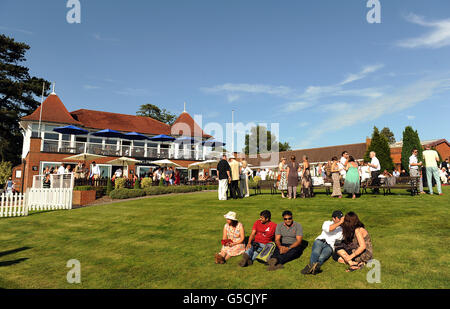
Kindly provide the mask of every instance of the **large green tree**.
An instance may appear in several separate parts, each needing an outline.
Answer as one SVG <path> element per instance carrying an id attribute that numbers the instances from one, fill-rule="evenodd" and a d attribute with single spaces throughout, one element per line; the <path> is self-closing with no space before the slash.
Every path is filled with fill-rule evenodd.
<path id="1" fill-rule="evenodd" d="M 145 105 L 141 105 L 139 110 L 138 110 L 136 114 L 140 116 L 150 117 L 157 120 L 167 124 L 172 125 L 175 121 L 177 119 L 176 115 L 171 113 L 165 109 L 161 109 L 157 106 L 152 104 L 143 104 Z"/>
<path id="2" fill-rule="evenodd" d="M 385 127 L 381 130 L 380 134 L 387 138 L 389 144 L 395 143 L 396 141 L 394 134 L 388 127 Z"/>
<path id="3" fill-rule="evenodd" d="M 415 131 L 411 126 L 407 126 L 403 132 L 403 138 L 402 136 L 403 143 L 401 156 L 401 160 L 402 168 L 406 170 L 409 174 L 409 158 L 412 154 L 413 149 L 418 149 L 418 162 L 423 162 L 422 154 L 423 150 L 417 130 Z"/>
<path id="4" fill-rule="evenodd" d="M 26 61 L 25 54 L 30 47 L 26 43 L 17 42 L 13 39 L 4 35 L 0 35 L 0 157 L 2 161 L 11 161 L 14 165 L 20 163 L 20 157 L 22 149 L 23 137 L 19 125 L 20 118 L 32 113 L 38 107 L 40 103 L 36 98 L 41 96 L 43 84 L 45 81 L 45 95 L 47 95 L 50 85 L 50 83 L 41 78 L 31 77 L 29 73 L 29 68 L 22 64 Z"/>
<path id="5" fill-rule="evenodd" d="M 371 142 L 363 159 L 370 162 L 370 152 L 373 151 L 375 152 L 381 166 L 381 172 L 385 169 L 391 172 L 394 168 L 394 164 L 392 159 L 390 150 L 389 143 L 386 137 L 381 134 L 375 125 L 371 140 Z"/>
<path id="6" fill-rule="evenodd" d="M 288 142 L 282 143 L 277 140 L 275 135 L 270 132 L 265 126 L 261 126 L 257 125 L 256 127 L 251 127 L 250 134 L 246 134 L 245 139 L 245 148 L 243 149 L 245 154 L 248 155 L 250 151 L 250 145 L 256 145 L 256 154 L 272 152 L 271 151 L 276 148 L 278 142 L 278 151 L 283 151 L 292 150 Z M 260 142 L 260 136 L 264 136 L 265 134 L 266 139 L 263 138 Z M 251 149 L 253 154 L 254 149 Z"/>

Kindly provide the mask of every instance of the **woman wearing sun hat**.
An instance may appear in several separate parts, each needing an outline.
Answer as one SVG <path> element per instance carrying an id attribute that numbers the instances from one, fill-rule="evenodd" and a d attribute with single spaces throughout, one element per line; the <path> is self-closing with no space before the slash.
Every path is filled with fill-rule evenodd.
<path id="1" fill-rule="evenodd" d="M 222 264 L 232 257 L 240 255 L 245 252 L 245 248 L 244 244 L 245 234 L 243 225 L 238 220 L 235 212 L 231 211 L 224 215 L 227 222 L 224 227 L 223 231 L 222 244 L 222 248 L 220 252 L 215 254 L 215 258 L 216 264 Z"/>

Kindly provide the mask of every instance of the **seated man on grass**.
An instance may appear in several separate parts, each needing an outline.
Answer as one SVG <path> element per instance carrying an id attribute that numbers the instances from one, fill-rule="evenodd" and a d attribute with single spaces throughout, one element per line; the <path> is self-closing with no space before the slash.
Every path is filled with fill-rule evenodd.
<path id="1" fill-rule="evenodd" d="M 291 211 L 287 210 L 282 213 L 282 215 L 284 222 L 278 224 L 276 228 L 275 237 L 276 248 L 275 249 L 271 259 L 268 262 L 268 270 L 270 271 L 282 268 L 284 264 L 300 257 L 305 247 L 302 242 L 303 234 L 303 229 L 300 223 L 293 221 L 293 216 Z"/>
<path id="2" fill-rule="evenodd" d="M 275 232 L 277 225 L 273 222 L 271 222 L 271 214 L 269 210 L 265 210 L 260 213 L 260 218 L 253 224 L 252 232 L 249 238 L 245 253 L 243 255 L 243 259 L 239 262 L 239 266 L 244 267 L 251 265 L 258 255 L 263 249 L 267 243 L 272 242 L 274 239 Z"/>
<path id="3" fill-rule="evenodd" d="M 325 221 L 322 226 L 322 232 L 316 239 L 313 245 L 310 259 L 310 263 L 300 272 L 303 274 L 311 274 L 315 275 L 320 272 L 320 268 L 327 259 L 333 254 L 335 243 L 338 240 L 342 240 L 342 225 L 344 221 L 344 216 L 342 212 L 337 210 L 332 213 L 332 220 Z"/>

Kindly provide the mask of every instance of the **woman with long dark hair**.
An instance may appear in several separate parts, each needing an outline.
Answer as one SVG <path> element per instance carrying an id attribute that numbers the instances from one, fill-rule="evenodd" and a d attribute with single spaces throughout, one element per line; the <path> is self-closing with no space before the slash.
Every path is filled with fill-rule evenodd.
<path id="1" fill-rule="evenodd" d="M 336 251 L 339 256 L 338 262 L 347 264 L 349 265 L 348 272 L 362 268 L 373 256 L 373 252 L 371 239 L 368 232 L 365 228 L 365 226 L 359 219 L 356 213 L 350 212 L 345 215 L 344 222 L 341 226 L 343 230 L 343 241 L 335 246 Z"/>
<path id="2" fill-rule="evenodd" d="M 301 186 L 302 184 L 302 198 L 308 197 L 312 197 L 313 196 L 312 189 L 312 179 L 310 171 L 310 166 L 308 161 L 308 157 L 304 154 L 302 158 L 303 159 L 303 163 L 302 167 L 303 169 Z"/>

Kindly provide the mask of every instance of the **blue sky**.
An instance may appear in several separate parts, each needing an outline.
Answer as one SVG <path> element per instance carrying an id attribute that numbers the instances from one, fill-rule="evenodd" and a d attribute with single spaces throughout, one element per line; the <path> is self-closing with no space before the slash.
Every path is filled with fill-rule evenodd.
<path id="1" fill-rule="evenodd" d="M 151 103 L 178 114 L 183 111 L 183 102 L 187 101 L 187 110 L 191 115 L 202 114 L 204 124 L 215 122 L 223 125 L 231 120 L 231 110 L 235 109 L 235 122 L 250 123 L 279 123 L 280 141 L 287 141 L 295 149 L 364 142 L 375 124 L 380 129 L 388 125 L 399 141 L 405 126 L 410 125 L 419 132 L 421 139 L 448 138 L 449 129 L 450 59 L 450 2 L 446 0 L 414 1 L 381 0 L 381 24 L 369 24 L 366 19 L 368 11 L 365 0 L 328 1 L 202 0 L 129 1 L 81 0 L 81 24 L 69 24 L 66 20 L 66 0 L 25 1 L 21 0 L 1 0 L 0 5 L 0 32 L 31 45 L 26 64 L 34 75 L 56 82 L 56 91 L 69 111 L 83 108 L 130 114 L 135 114 L 141 104 Z"/>

